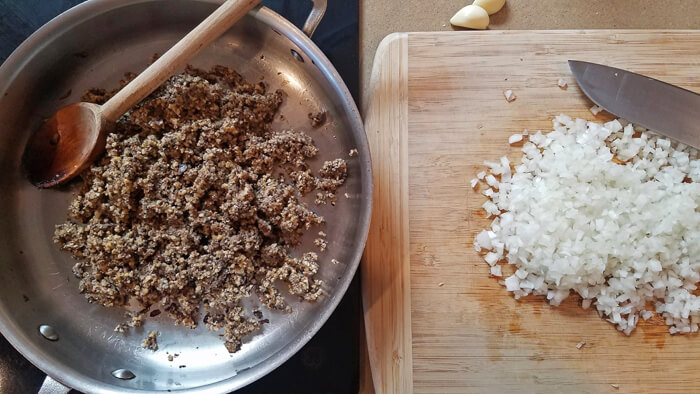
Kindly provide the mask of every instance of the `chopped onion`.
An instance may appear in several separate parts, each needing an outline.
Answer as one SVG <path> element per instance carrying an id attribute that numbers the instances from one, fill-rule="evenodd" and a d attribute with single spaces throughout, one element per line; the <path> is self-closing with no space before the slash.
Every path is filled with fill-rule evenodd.
<path id="1" fill-rule="evenodd" d="M 495 216 L 490 229 L 482 231 L 475 237 L 475 249 L 490 251 L 484 256 L 493 275 L 500 267 L 495 264 L 503 258 L 517 270 L 502 283 L 517 298 L 530 294 L 545 295 L 552 305 L 558 305 L 573 292 L 583 297 L 582 308 L 595 307 L 602 318 L 611 322 L 621 331 L 629 335 L 641 319 L 648 320 L 654 313 L 645 309 L 648 302 L 653 305 L 674 334 L 698 332 L 700 320 L 700 297 L 693 294 L 700 279 L 700 162 L 697 150 L 670 141 L 620 119 L 601 124 L 561 115 L 554 118 L 552 132 L 531 134 L 522 147 L 523 157 L 513 172 L 509 160 L 485 163 L 489 170 L 479 174 L 495 191 L 485 192 L 489 199 L 482 206 L 489 216 Z M 590 112 L 601 110 L 596 106 Z"/>
<path id="2" fill-rule="evenodd" d="M 481 247 L 488 249 L 492 249 L 493 247 L 491 241 L 491 237 L 489 236 L 489 232 L 485 230 L 482 230 L 476 237 L 476 242 L 478 242 Z"/>
<path id="3" fill-rule="evenodd" d="M 513 144 L 519 142 L 523 140 L 523 135 L 521 134 L 512 134 L 514 135 L 510 136 L 508 140 L 509 144 Z"/>
<path id="4" fill-rule="evenodd" d="M 498 262 L 499 258 L 499 257 L 496 253 L 490 252 L 486 254 L 486 255 L 484 258 L 487 263 L 491 266 L 493 266 Z"/>
<path id="5" fill-rule="evenodd" d="M 520 280 L 514 275 L 509 277 L 505 280 L 505 285 L 507 290 L 509 291 L 513 291 L 520 290 Z"/>
<path id="6" fill-rule="evenodd" d="M 502 267 L 499 265 L 495 265 L 491 267 L 490 271 L 492 276 L 499 277 L 503 276 L 502 275 Z"/>
<path id="7" fill-rule="evenodd" d="M 499 181 L 492 175 L 487 175 L 485 179 L 487 184 L 492 187 L 496 187 L 496 189 L 499 185 Z"/>

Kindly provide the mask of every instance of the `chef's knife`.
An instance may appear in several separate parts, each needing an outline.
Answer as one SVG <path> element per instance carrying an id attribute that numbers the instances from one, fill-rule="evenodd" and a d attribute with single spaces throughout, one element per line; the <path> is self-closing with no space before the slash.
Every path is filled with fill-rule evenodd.
<path id="1" fill-rule="evenodd" d="M 588 62 L 569 60 L 569 66 L 576 80 L 583 91 L 594 103 L 611 113 L 639 125 L 696 148 L 700 149 L 700 94 L 642 75 L 615 68 Z"/>

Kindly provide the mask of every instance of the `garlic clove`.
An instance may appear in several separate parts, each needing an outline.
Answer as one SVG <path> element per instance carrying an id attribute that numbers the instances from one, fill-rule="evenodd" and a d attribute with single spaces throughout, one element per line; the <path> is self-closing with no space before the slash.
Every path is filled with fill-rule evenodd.
<path id="1" fill-rule="evenodd" d="M 499 11 L 504 5 L 506 0 L 475 0 L 473 4 L 482 8 L 487 11 L 488 15 L 491 15 Z"/>
<path id="2" fill-rule="evenodd" d="M 469 5 L 459 10 L 449 21 L 452 25 L 474 29 L 486 29 L 489 23 L 489 17 L 487 11 L 480 7 L 473 5 Z"/>

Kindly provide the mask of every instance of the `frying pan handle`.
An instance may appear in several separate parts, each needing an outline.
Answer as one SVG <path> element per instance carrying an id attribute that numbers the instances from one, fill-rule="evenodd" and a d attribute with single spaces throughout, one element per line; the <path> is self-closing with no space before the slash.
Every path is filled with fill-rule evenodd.
<path id="1" fill-rule="evenodd" d="M 37 394 L 67 394 L 71 389 L 67 387 L 55 380 L 49 376 L 46 376 Z"/>
<path id="2" fill-rule="evenodd" d="M 315 31 L 324 15 L 327 8 L 327 0 L 313 0 L 313 6 L 303 26 L 302 31 L 309 37 L 311 37 Z"/>

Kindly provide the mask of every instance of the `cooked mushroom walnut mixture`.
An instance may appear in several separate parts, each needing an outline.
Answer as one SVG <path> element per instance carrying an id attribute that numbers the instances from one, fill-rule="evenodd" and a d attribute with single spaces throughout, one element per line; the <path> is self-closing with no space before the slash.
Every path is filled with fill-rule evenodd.
<path id="1" fill-rule="evenodd" d="M 323 252 L 327 248 L 328 242 L 325 240 L 321 238 L 316 238 L 314 242 L 314 243 L 319 249 L 319 250 Z"/>
<path id="2" fill-rule="evenodd" d="M 142 342 L 142 348 L 147 349 L 154 351 L 158 350 L 157 338 L 160 334 L 159 332 L 149 331 L 147 336 Z"/>
<path id="3" fill-rule="evenodd" d="M 320 112 L 316 113 L 310 113 L 309 112 L 308 117 L 311 121 L 311 123 L 312 127 L 317 128 L 321 126 L 326 123 L 327 119 L 327 114 L 324 110 Z"/>
<path id="4" fill-rule="evenodd" d="M 178 324 L 196 328 L 203 307 L 203 322 L 212 330 L 224 329 L 225 345 L 230 352 L 238 351 L 243 337 L 257 330 L 267 321 L 244 309 L 239 300 L 255 293 L 268 309 L 291 310 L 277 286 L 286 282 L 290 293 L 308 301 L 315 301 L 321 294 L 321 281 L 314 278 L 319 268 L 318 255 L 310 251 L 295 259 L 290 253 L 305 231 L 325 221 L 299 199 L 316 189 L 328 200 L 335 201 L 335 191 L 348 177 L 345 161 L 338 159 L 324 163 L 318 176 L 313 175 L 308 162 L 319 153 L 311 137 L 298 130 L 271 130 L 270 125 L 284 98 L 283 91 L 267 92 L 264 84 L 248 84 L 236 71 L 217 65 L 210 72 L 187 67 L 185 73 L 171 77 L 165 84 L 120 119 L 114 132 L 108 136 L 104 156 L 81 175 L 84 183 L 69 208 L 69 220 L 56 228 L 55 241 L 78 260 L 73 269 L 80 282 L 79 288 L 89 301 L 106 306 L 126 307 L 133 299 L 142 306 L 128 326 L 138 326 L 151 307 L 158 305 Z M 102 104 L 117 92 L 92 89 L 83 99 Z M 129 73 L 121 84 L 122 88 L 134 75 Z M 128 325 L 120 325 L 118 331 L 126 330 Z"/>

